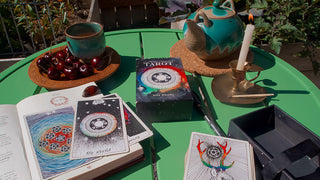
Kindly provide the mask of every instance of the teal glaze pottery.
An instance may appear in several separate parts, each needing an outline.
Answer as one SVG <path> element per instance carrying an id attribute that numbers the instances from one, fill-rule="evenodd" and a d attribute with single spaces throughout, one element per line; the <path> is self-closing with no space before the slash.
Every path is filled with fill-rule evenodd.
<path id="1" fill-rule="evenodd" d="M 183 30 L 185 38 L 185 43 L 187 48 L 192 52 L 197 54 L 200 59 L 209 61 L 216 60 L 220 60 L 226 58 L 234 53 L 239 52 L 243 38 L 244 34 L 244 26 L 242 21 L 237 15 L 235 11 L 234 4 L 232 0 L 228 0 L 221 4 L 220 5 L 219 0 L 215 0 L 211 6 L 207 6 L 200 8 L 189 17 L 184 25 Z"/>
<path id="2" fill-rule="evenodd" d="M 104 34 L 103 27 L 101 24 L 94 22 L 87 22 L 83 23 L 79 23 L 69 26 L 65 31 L 66 39 L 70 52 L 76 57 L 80 59 L 84 62 L 89 63 L 93 57 L 101 56 L 105 51 L 105 45 L 106 47 Z"/>

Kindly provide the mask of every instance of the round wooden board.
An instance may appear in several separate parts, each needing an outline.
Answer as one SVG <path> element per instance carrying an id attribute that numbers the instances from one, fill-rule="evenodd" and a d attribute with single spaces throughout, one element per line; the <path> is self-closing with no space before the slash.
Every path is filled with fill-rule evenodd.
<path id="1" fill-rule="evenodd" d="M 173 57 L 180 57 L 184 68 L 187 71 L 193 73 L 197 73 L 204 76 L 214 77 L 215 76 L 229 72 L 231 72 L 231 68 L 229 66 L 229 62 L 238 58 L 239 54 L 239 52 L 237 52 L 233 54 L 226 58 L 220 60 L 206 61 L 199 58 L 196 54 L 192 52 L 186 47 L 184 39 L 177 41 L 171 48 L 170 51 L 170 56 Z M 247 57 L 247 61 L 249 62 L 253 62 L 253 54 L 251 50 L 250 50 Z"/>
<path id="2" fill-rule="evenodd" d="M 109 77 L 110 76 L 119 68 L 121 60 L 120 56 L 115 50 L 108 46 L 106 46 L 106 54 L 108 54 L 112 52 L 111 61 L 108 66 L 107 66 L 102 70 L 100 71 L 94 70 L 94 75 L 87 77 L 74 80 L 53 80 L 49 79 L 45 73 L 40 73 L 40 72 L 36 64 L 37 59 L 44 56 L 48 51 L 42 54 L 38 57 L 33 60 L 30 65 L 28 71 L 29 78 L 36 84 L 39 86 L 52 90 L 64 89 L 74 87 L 91 82 L 96 82 L 101 81 Z M 52 54 L 65 49 L 66 45 L 64 46 L 58 47 L 51 50 Z M 108 58 L 107 61 L 109 61 Z"/>

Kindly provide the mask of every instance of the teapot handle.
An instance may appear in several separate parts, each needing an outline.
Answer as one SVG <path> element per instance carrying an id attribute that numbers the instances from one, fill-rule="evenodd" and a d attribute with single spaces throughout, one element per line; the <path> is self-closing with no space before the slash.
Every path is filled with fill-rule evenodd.
<path id="1" fill-rule="evenodd" d="M 231 9 L 234 10 L 235 10 L 235 6 L 233 0 L 227 0 L 224 2 L 223 3 L 221 6 L 229 7 L 228 6 L 228 2 L 229 4 Z"/>
<path id="2" fill-rule="evenodd" d="M 211 27 L 213 24 L 208 18 L 206 14 L 202 11 L 200 10 L 201 11 L 197 12 L 194 18 L 194 22 L 197 23 L 199 22 L 199 16 L 202 16 L 204 20 L 204 25 L 207 27 Z"/>

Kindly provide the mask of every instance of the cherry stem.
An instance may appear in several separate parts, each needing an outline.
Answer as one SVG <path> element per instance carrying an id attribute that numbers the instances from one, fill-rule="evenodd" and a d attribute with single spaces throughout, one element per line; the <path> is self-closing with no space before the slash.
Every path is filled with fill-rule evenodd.
<path id="1" fill-rule="evenodd" d="M 46 73 L 48 73 L 48 70 L 46 69 L 42 66 L 39 67 Z"/>

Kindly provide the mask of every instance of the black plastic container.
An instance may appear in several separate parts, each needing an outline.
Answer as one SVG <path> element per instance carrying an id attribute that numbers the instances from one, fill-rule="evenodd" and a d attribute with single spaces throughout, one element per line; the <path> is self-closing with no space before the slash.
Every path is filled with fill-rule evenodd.
<path id="1" fill-rule="evenodd" d="M 231 120 L 228 132 L 229 137 L 246 140 L 253 146 L 255 155 L 256 171 L 257 179 L 279 179 L 283 180 L 290 179 L 306 179 L 311 180 L 316 179 L 320 179 L 319 161 L 320 161 L 320 138 L 278 107 L 274 105 L 264 108 Z"/>

